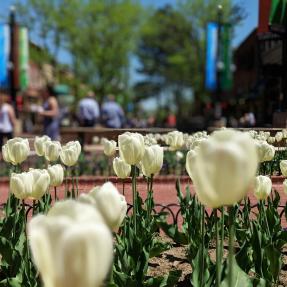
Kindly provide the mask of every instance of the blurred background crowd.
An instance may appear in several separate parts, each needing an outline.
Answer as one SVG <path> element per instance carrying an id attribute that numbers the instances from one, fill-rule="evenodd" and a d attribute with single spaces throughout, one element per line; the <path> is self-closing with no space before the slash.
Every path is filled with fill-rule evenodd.
<path id="1" fill-rule="evenodd" d="M 55 1 L 37 0 L 5 0 L 0 3 L 0 72 L 1 101 L 0 130 L 8 139 L 13 128 L 27 134 L 44 133 L 55 139 L 59 137 L 60 127 L 152 128 L 156 127 L 177 128 L 187 132 L 206 129 L 211 126 L 248 127 L 286 127 L 286 66 L 287 60 L 286 51 L 285 14 L 276 15 L 281 11 L 280 1 L 264 0 L 206 0 L 171 0 L 149 1 L 123 0 L 105 1 L 59 0 Z M 283 27 L 284 31 L 272 29 L 273 22 L 275 27 Z"/>

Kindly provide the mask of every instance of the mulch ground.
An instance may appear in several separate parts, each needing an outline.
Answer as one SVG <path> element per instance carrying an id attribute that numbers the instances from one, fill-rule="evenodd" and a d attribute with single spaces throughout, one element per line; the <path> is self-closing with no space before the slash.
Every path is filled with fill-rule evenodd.
<path id="1" fill-rule="evenodd" d="M 173 270 L 181 270 L 182 274 L 180 279 L 176 287 L 191 287 L 190 278 L 192 270 L 191 265 L 188 261 L 186 256 L 187 252 L 187 246 L 178 246 L 172 242 L 173 241 L 164 235 L 162 235 L 161 240 L 168 242 L 172 245 L 171 249 L 164 252 L 158 257 L 152 258 L 149 263 L 148 275 L 154 277 L 163 276 L 167 274 Z M 283 264 L 279 278 L 279 285 L 275 285 L 279 287 L 287 286 L 287 246 L 283 248 Z M 209 249 L 209 254 L 214 263 L 216 256 L 216 251 L 213 247 Z M 225 244 L 224 257 L 226 258 L 228 254 L 227 248 L 228 250 L 227 243 Z"/>

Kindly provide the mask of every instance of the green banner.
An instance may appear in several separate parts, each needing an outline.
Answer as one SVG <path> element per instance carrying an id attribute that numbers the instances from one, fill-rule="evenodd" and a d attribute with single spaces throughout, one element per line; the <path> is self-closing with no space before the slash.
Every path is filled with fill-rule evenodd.
<path id="1" fill-rule="evenodd" d="M 271 25 L 275 25 L 286 26 L 287 22 L 287 0 L 272 0 L 271 4 L 271 8 L 269 18 L 269 24 Z"/>
<path id="2" fill-rule="evenodd" d="M 28 72 L 29 64 L 29 49 L 28 36 L 28 32 L 27 28 L 20 28 L 19 35 L 19 66 L 20 82 L 20 86 L 21 90 L 23 90 L 27 89 L 29 82 Z"/>
<path id="3" fill-rule="evenodd" d="M 231 90 L 233 86 L 233 73 L 232 69 L 233 63 L 232 55 L 231 34 L 232 33 L 230 24 L 225 24 L 222 26 L 221 39 L 221 60 L 223 63 L 223 70 L 221 74 L 221 84 L 222 90 L 227 91 Z"/>

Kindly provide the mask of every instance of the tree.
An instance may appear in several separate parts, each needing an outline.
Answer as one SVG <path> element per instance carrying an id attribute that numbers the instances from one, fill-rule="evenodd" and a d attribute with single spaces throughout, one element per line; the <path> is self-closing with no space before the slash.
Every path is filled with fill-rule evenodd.
<path id="1" fill-rule="evenodd" d="M 200 105 L 206 98 L 206 93 L 204 87 L 205 57 L 205 29 L 207 22 L 216 20 L 218 0 L 180 0 L 175 7 L 167 6 L 156 11 L 147 22 L 144 28 L 137 54 L 141 65 L 139 72 L 144 76 L 144 80 L 136 84 L 135 89 L 139 100 L 155 96 L 159 97 L 163 93 L 172 93 L 176 104 L 178 121 L 182 122 L 191 116 L 191 103 L 190 99 L 185 99 L 184 94 L 187 89 L 192 89 L 194 97 L 193 106 L 193 114 L 200 111 Z M 224 20 L 234 24 L 242 18 L 242 10 L 238 7 L 232 6 L 230 0 L 221 1 L 224 7 Z"/>
<path id="2" fill-rule="evenodd" d="M 56 58 L 59 58 L 59 52 L 64 51 L 70 56 L 71 60 L 70 66 L 73 71 L 74 75 L 78 80 L 76 89 L 81 81 L 93 87 L 101 99 L 108 93 L 114 93 L 117 95 L 127 89 L 129 65 L 129 57 L 135 45 L 138 35 L 138 29 L 141 22 L 141 15 L 142 11 L 141 6 L 136 0 L 89 0 L 85 1 L 79 0 L 27 0 L 25 4 L 18 4 L 21 11 L 22 21 L 28 25 L 32 31 L 38 35 L 42 40 L 43 47 Z"/>

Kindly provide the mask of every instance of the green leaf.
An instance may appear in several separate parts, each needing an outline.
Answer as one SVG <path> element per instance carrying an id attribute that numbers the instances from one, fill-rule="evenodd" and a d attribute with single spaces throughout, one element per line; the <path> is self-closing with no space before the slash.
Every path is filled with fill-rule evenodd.
<path id="1" fill-rule="evenodd" d="M 251 281 L 249 277 L 237 264 L 235 258 L 233 261 L 232 271 L 233 270 L 233 279 L 234 285 L 231 287 L 251 287 L 253 286 Z M 229 269 L 228 264 L 226 270 L 225 274 L 224 279 L 220 285 L 220 287 L 229 287 L 228 276 Z"/>
<path id="2" fill-rule="evenodd" d="M 170 271 L 168 275 L 162 277 L 150 278 L 145 282 L 144 286 L 149 287 L 171 287 L 176 286 L 176 284 L 178 281 L 182 273 L 182 271 L 178 270 L 172 270 L 174 271 Z"/>

